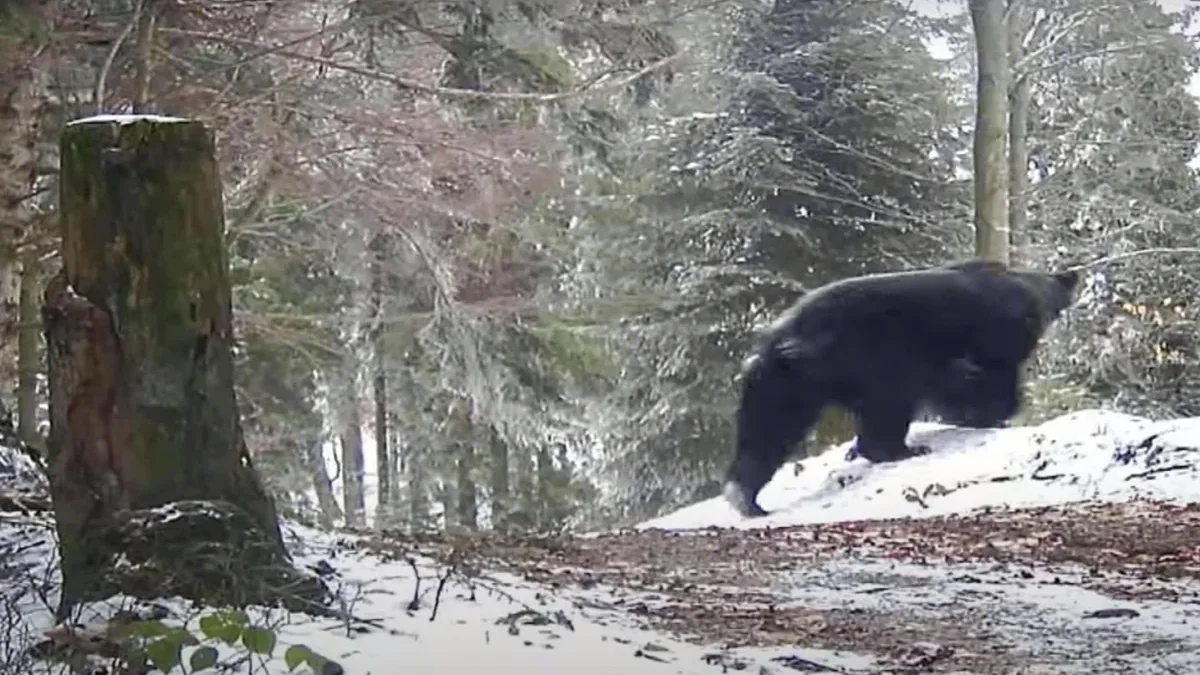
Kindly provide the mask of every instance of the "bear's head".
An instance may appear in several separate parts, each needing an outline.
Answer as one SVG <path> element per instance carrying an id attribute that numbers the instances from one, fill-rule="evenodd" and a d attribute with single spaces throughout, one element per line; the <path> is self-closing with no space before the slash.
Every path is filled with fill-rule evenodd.
<path id="1" fill-rule="evenodd" d="M 1031 290 L 1040 310 L 1041 325 L 1045 327 L 1055 321 L 1074 301 L 1079 279 L 1079 271 L 1072 270 L 1050 273 L 1009 269 L 1008 274 L 1017 279 L 1024 285 Z"/>
<path id="2" fill-rule="evenodd" d="M 970 275 L 988 276 L 993 275 L 1017 281 L 1021 287 L 1025 289 L 1036 308 L 1035 312 L 1043 330 L 1053 322 L 1073 303 L 1076 289 L 1080 279 L 1079 272 L 1075 270 L 1067 270 L 1051 273 L 1016 269 L 996 261 L 977 258 L 948 265 L 947 269 L 955 270 Z"/>

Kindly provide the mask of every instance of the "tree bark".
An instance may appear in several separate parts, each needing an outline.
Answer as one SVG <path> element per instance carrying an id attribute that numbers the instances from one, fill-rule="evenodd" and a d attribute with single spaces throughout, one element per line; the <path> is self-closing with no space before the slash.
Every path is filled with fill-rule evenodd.
<path id="1" fill-rule="evenodd" d="M 1005 20 L 1006 0 L 970 0 L 970 11 L 975 34 L 977 57 L 977 105 L 974 144 L 974 221 L 976 233 L 976 254 L 984 258 L 1007 263 L 1009 259 L 1008 202 L 1008 164 L 1006 159 L 1008 120 L 1009 71 L 1008 52 L 1008 27 Z"/>
<path id="2" fill-rule="evenodd" d="M 426 447 L 407 444 L 406 449 L 407 465 L 406 469 L 410 527 L 415 531 L 423 531 L 428 529 L 430 525 L 430 513 L 431 509 L 428 474 L 425 464 L 429 459 L 429 453 Z"/>
<path id="3" fill-rule="evenodd" d="M 533 496 L 533 515 L 536 531 L 542 532 L 549 528 L 551 523 L 551 511 L 549 507 L 552 500 L 555 475 L 553 460 L 553 456 L 549 447 L 543 442 L 536 452 L 536 464 L 535 468 L 536 482 L 535 492 Z"/>
<path id="4" fill-rule="evenodd" d="M 382 356 L 375 357 L 375 375 L 373 379 L 374 416 L 373 424 L 376 441 L 377 499 L 376 522 L 383 523 L 390 517 L 393 494 L 394 475 L 391 449 L 389 443 L 387 412 L 386 376 Z"/>
<path id="5" fill-rule="evenodd" d="M 225 501 L 247 513 L 280 564 L 287 560 L 274 505 L 256 474 L 243 438 L 234 389 L 230 285 L 224 239 L 223 203 L 212 137 L 197 121 L 136 117 L 123 119 L 91 118 L 70 123 L 62 134 L 60 197 L 63 269 L 47 284 L 43 314 L 50 389 L 50 432 L 47 444 L 63 574 L 63 611 L 86 597 L 117 552 L 105 550 L 104 532 L 128 510 L 149 509 L 180 500 Z"/>
<path id="6" fill-rule="evenodd" d="M 31 246 L 23 253 L 19 311 L 18 342 L 18 383 L 17 392 L 18 436 L 25 445 L 43 454 L 45 451 L 37 425 L 38 400 L 37 395 L 38 374 L 41 370 L 40 329 L 39 311 L 41 306 L 38 257 L 36 249 Z"/>
<path id="7" fill-rule="evenodd" d="M 339 405 L 339 431 L 343 469 L 343 499 L 347 525 L 354 527 L 365 527 L 365 494 L 364 485 L 365 469 L 361 421 L 356 381 L 353 372 L 345 372 Z M 354 368 L 347 358 L 346 369 Z"/>
<path id="8" fill-rule="evenodd" d="M 0 240 L 0 401 L 9 402 L 15 393 L 14 383 L 19 377 L 19 343 L 21 279 L 19 247 L 14 242 L 10 243 Z M 0 225 L 0 236 L 4 236 L 4 226 Z M 21 236 L 19 228 L 13 236 Z M 5 214 L 0 214 L 0 219 L 4 218 Z"/>
<path id="9" fill-rule="evenodd" d="M 1027 30 L 1026 12 L 1014 0 L 1009 0 L 1008 27 L 1009 75 L 1011 79 L 1008 100 L 1008 155 L 1009 173 L 1008 218 L 1010 263 L 1015 263 L 1028 254 L 1029 238 L 1028 226 L 1029 178 L 1028 121 L 1031 92 L 1030 74 L 1016 72 L 1017 67 L 1024 55 L 1023 39 Z"/>
<path id="10" fill-rule="evenodd" d="M 389 456 L 393 480 L 391 484 L 391 500 L 380 527 L 397 527 L 408 518 L 401 510 L 405 505 L 405 490 L 407 486 L 408 459 L 406 455 L 406 448 L 400 433 L 400 427 L 398 415 L 395 411 L 395 396 L 389 396 L 389 405 L 390 409 L 387 415 Z M 395 386 L 395 381 L 391 380 L 388 386 Z"/>
<path id="11" fill-rule="evenodd" d="M 504 532 L 510 529 L 509 514 L 511 506 L 510 483 L 509 450 L 507 444 L 497 431 L 489 426 L 485 426 L 481 435 L 485 437 L 490 453 L 490 484 L 491 524 L 494 530 Z"/>
<path id="12" fill-rule="evenodd" d="M 510 464 L 515 480 L 515 492 L 509 500 L 513 507 L 507 516 L 510 527 L 520 530 L 536 530 L 538 521 L 538 454 L 531 452 L 518 452 L 510 455 Z"/>
<path id="13" fill-rule="evenodd" d="M 458 444 L 458 450 L 456 460 L 456 483 L 455 487 L 457 524 L 463 529 L 473 531 L 478 528 L 478 512 L 477 487 L 474 478 L 475 473 L 476 455 L 473 441 L 469 440 Z"/>
<path id="14" fill-rule="evenodd" d="M 343 513 L 338 504 L 326 464 L 323 452 L 325 439 L 319 434 L 308 440 L 305 450 L 305 460 L 317 498 L 320 524 L 327 529 L 332 528 L 338 519 L 342 518 Z"/>
<path id="15" fill-rule="evenodd" d="M 1029 156 L 1028 143 L 1028 118 L 1031 92 L 1028 77 L 1020 77 L 1014 84 L 1010 100 L 1009 129 L 1009 162 L 1010 186 L 1008 224 L 1009 232 L 1010 262 L 1015 264 L 1021 257 L 1026 256 L 1031 242 L 1028 227 L 1028 208 L 1030 183 L 1028 171 Z"/>
<path id="16" fill-rule="evenodd" d="M 387 247 L 385 234 L 379 233 L 370 242 L 371 258 L 372 333 L 373 365 L 374 433 L 376 442 L 377 496 L 376 523 L 383 524 L 388 518 L 392 496 L 393 472 L 388 441 L 388 410 L 383 321 L 384 272 L 383 263 Z"/>
<path id="17" fill-rule="evenodd" d="M 6 399 L 12 392 L 12 384 L 18 380 L 19 356 L 11 349 L 15 345 L 19 351 L 21 245 L 28 242 L 30 225 L 36 214 L 33 194 L 37 181 L 38 160 L 41 150 L 42 127 L 46 117 L 43 107 L 47 103 L 49 69 L 35 38 L 21 39 L 28 31 L 17 30 L 0 40 L 0 136 L 0 383 L 0 392 Z M 19 24 L 38 25 L 41 18 L 33 7 L 12 6 L 13 17 Z"/>
<path id="18" fill-rule="evenodd" d="M 136 51 L 135 70 L 135 78 L 136 86 L 133 99 L 133 111 L 141 113 L 148 112 L 148 106 L 151 99 L 151 84 L 154 67 L 155 41 L 155 31 L 159 4 L 150 0 L 142 0 L 137 3 L 135 47 Z"/>

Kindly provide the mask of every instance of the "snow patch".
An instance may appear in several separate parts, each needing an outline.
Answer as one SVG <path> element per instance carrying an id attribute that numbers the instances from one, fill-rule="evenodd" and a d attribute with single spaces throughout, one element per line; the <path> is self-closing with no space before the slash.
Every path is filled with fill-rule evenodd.
<path id="1" fill-rule="evenodd" d="M 1037 426 L 978 430 L 933 423 L 913 423 L 908 443 L 930 446 L 932 453 L 892 464 L 872 465 L 864 459 L 845 460 L 853 441 L 834 447 L 817 456 L 782 467 L 758 497 L 760 504 L 772 514 L 761 518 L 742 518 L 723 496 L 704 501 L 637 525 L 638 529 L 653 528 L 679 530 L 712 527 L 755 528 L 848 521 L 961 514 L 985 508 L 1024 508 L 1084 502 L 1124 502 L 1138 497 L 1189 503 L 1200 499 L 1200 418 L 1159 421 L 1102 410 L 1084 410 L 1053 419 Z"/>
<path id="2" fill-rule="evenodd" d="M 1156 655 L 1159 667 L 1179 667 L 1181 672 L 1195 672 L 1200 646 L 1200 635 L 1193 626 L 1198 613 L 1190 603 L 1153 600 L 1121 601 L 1080 586 L 1088 575 L 1023 569 L 1005 571 L 992 564 L 940 563 L 936 565 L 858 560 L 832 562 L 814 566 L 799 566 L 772 590 L 778 597 L 788 599 L 778 607 L 798 606 L 811 609 L 873 611 L 899 616 L 930 617 L 962 616 L 964 630 L 998 634 L 1003 642 L 1013 645 L 1013 654 L 1029 654 L 1031 662 L 1054 657 L 1056 665 L 1069 663 L 1073 668 L 1054 672 L 1087 673 L 1108 672 L 1114 665 L 1113 644 L 1176 644 L 1172 653 Z M 1132 653 L 1128 672 L 1135 672 L 1139 658 Z M 1056 638 L 1048 643 L 1045 636 L 1052 635 Z"/>

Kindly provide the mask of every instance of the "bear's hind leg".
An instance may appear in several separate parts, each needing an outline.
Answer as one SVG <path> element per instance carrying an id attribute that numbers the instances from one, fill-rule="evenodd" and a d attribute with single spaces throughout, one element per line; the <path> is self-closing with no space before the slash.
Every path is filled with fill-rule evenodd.
<path id="1" fill-rule="evenodd" d="M 874 401 L 860 406 L 856 413 L 856 428 L 857 436 L 854 451 L 858 455 L 873 463 L 894 462 L 929 453 L 929 448 L 922 446 L 907 446 L 906 439 L 909 426 L 915 415 L 917 407 L 915 403 L 899 403 L 893 401 Z"/>

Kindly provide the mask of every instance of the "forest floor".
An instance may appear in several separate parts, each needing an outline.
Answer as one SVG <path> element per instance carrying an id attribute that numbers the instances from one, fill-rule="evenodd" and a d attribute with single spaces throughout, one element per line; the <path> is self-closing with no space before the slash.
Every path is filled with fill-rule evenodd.
<path id="1" fill-rule="evenodd" d="M 477 538 L 465 550 L 460 539 L 428 538 L 417 546 L 433 558 L 509 572 L 571 598 L 575 606 L 606 610 L 619 623 L 669 634 L 715 650 L 705 657 L 722 672 L 752 665 L 723 650 L 773 648 L 771 672 L 1152 673 L 1200 672 L 1200 504 L 1131 501 L 990 512 L 912 520 L 865 521 L 754 530 L 707 529 L 678 532 L 651 530 L 559 539 Z"/>
<path id="2" fill-rule="evenodd" d="M 282 526 L 296 564 L 325 577 L 336 600 L 333 618 L 247 608 L 256 625 L 271 626 L 282 645 L 306 644 L 343 664 L 346 675 L 511 671 L 534 675 L 600 670 L 630 675 L 785 674 L 790 673 L 1012 675 L 1169 675 L 1200 672 L 1200 419 L 1154 422 L 1100 411 L 1077 413 L 1032 427 L 982 431 L 923 429 L 940 452 L 884 467 L 845 461 L 843 447 L 804 460 L 802 470 L 781 471 L 763 494 L 772 517 L 746 521 L 718 499 L 693 504 L 624 532 L 556 537 L 320 531 L 287 520 Z M 30 657 L 52 629 L 60 579 L 49 499 L 40 473 L 16 453 L 0 448 L 0 675 L 61 675 L 68 666 Z M 119 596 L 81 609 L 79 624 L 94 632 L 145 603 Z M 204 614 L 180 598 L 154 602 L 169 624 L 196 631 Z M 245 650 L 211 641 L 228 672 L 244 672 Z M 304 675 L 277 658 L 257 664 L 254 674 Z"/>

